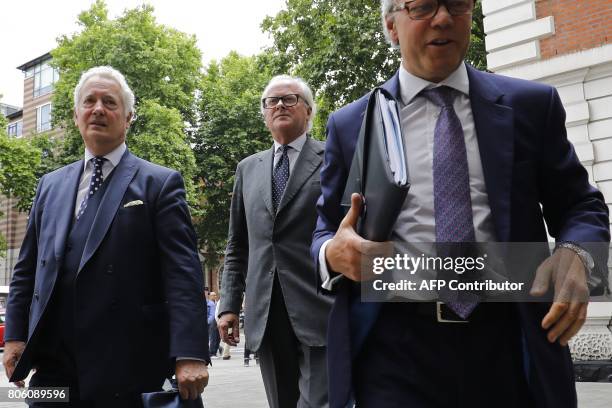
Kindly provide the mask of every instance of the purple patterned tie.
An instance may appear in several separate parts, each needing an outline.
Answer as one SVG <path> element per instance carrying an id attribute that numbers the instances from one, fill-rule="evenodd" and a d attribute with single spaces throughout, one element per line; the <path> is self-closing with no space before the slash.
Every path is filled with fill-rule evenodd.
<path id="1" fill-rule="evenodd" d="M 289 176 L 290 171 L 289 166 L 288 150 L 292 147 L 288 145 L 283 145 L 279 148 L 282 150 L 282 154 L 275 166 L 273 172 L 272 197 L 273 199 L 274 211 L 276 212 L 280 204 Z"/>
<path id="2" fill-rule="evenodd" d="M 436 105 L 442 108 L 435 127 L 434 138 L 433 168 L 434 202 L 436 239 L 436 243 L 475 242 L 475 237 L 470 192 L 467 156 L 463 130 L 460 122 L 453 107 L 454 90 L 445 86 L 422 91 L 422 95 Z M 461 318 L 466 319 L 478 304 L 478 296 L 472 293 L 444 290 L 440 290 L 440 298 Z M 439 257 L 445 255 L 438 253 Z"/>

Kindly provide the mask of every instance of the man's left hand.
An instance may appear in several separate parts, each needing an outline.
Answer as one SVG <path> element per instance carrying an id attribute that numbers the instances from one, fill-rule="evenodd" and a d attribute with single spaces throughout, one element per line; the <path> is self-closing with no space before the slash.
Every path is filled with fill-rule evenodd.
<path id="1" fill-rule="evenodd" d="M 176 363 L 176 368 L 175 373 L 181 398 L 185 400 L 190 399 L 196 399 L 201 394 L 208 383 L 209 377 L 207 367 L 205 362 L 196 360 L 178 360 Z"/>
<path id="2" fill-rule="evenodd" d="M 569 340 L 580 330 L 586 319 L 589 295 L 585 267 L 579 255 L 571 249 L 565 248 L 557 248 L 554 253 L 539 266 L 530 292 L 531 296 L 543 296 L 548 291 L 550 283 L 554 284 L 554 301 L 549 311 L 542 321 L 542 327 L 548 331 L 547 339 L 552 343 L 558 340 L 562 346 L 566 346 Z"/>

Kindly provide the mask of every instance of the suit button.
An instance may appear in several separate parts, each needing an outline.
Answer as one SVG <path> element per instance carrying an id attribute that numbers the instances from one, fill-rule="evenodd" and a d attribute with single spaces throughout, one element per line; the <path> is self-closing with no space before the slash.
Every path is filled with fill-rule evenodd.
<path id="1" fill-rule="evenodd" d="M 70 252 L 72 250 L 72 246 L 71 244 L 67 244 L 66 248 L 66 252 Z"/>
<path id="2" fill-rule="evenodd" d="M 34 294 L 35 299 L 38 300 L 39 300 L 39 294 L 40 293 L 36 292 Z"/>
<path id="3" fill-rule="evenodd" d="M 43 266 L 43 268 L 46 264 L 46 260 L 42 259 L 44 260 L 41 260 L 41 266 Z"/>
<path id="4" fill-rule="evenodd" d="M 106 273 L 110 275 L 114 274 L 113 273 L 113 265 L 111 264 L 107 266 Z"/>

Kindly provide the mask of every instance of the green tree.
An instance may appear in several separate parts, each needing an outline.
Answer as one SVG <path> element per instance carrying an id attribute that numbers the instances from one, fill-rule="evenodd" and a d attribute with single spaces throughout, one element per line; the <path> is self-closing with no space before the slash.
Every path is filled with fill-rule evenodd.
<path id="1" fill-rule="evenodd" d="M 316 92 L 319 111 L 313 132 L 319 138 L 324 138 L 324 128 L 329 114 L 334 110 L 358 98 L 393 74 L 399 65 L 399 54 L 386 43 L 381 27 L 379 2 L 372 0 L 287 0 L 286 8 L 273 17 L 267 17 L 262 24 L 262 29 L 273 37 L 274 45 L 266 51 L 271 65 L 277 68 L 277 72 L 286 72 L 303 77 Z"/>
<path id="2" fill-rule="evenodd" d="M 273 68 L 273 72 L 286 72 L 301 76 L 318 92 L 319 115 L 315 121 L 314 133 L 318 137 L 324 137 L 324 128 L 329 114 L 334 110 L 358 98 L 393 75 L 399 65 L 400 57 L 399 52 L 388 44 L 382 31 L 379 0 L 287 0 L 286 8 L 273 17 L 267 17 L 262 24 L 262 29 L 273 37 L 274 43 L 266 52 L 265 63 Z M 481 7 L 479 2 L 474 15 L 473 45 L 466 59 L 480 68 L 486 68 Z"/>
<path id="3" fill-rule="evenodd" d="M 483 22 L 482 3 L 477 0 L 473 14 L 471 41 L 466 58 L 468 62 L 478 69 L 483 70 L 487 70 L 485 39 L 485 35 Z"/>
<path id="4" fill-rule="evenodd" d="M 6 130 L 7 122 L 3 115 L 0 115 L 0 194 L 17 199 L 17 209 L 24 211 L 29 210 L 35 191 L 37 182 L 36 171 L 40 163 L 40 158 L 41 154 L 40 150 L 30 144 L 26 139 L 20 138 L 21 139 L 10 138 L 7 134 Z M 0 233 L 0 256 L 6 249 L 6 240 Z M 0 217 L 4 215 L 0 211 Z"/>
<path id="5" fill-rule="evenodd" d="M 227 236 L 229 210 L 235 169 L 239 161 L 252 154 L 270 147 L 272 142 L 271 136 L 265 127 L 260 111 L 260 96 L 271 75 L 266 69 L 261 69 L 256 57 L 244 57 L 232 52 L 219 62 L 211 62 L 203 76 L 200 110 L 201 121 L 199 131 L 194 141 L 194 149 L 198 166 L 199 176 L 203 181 L 202 187 L 204 198 L 202 220 L 197 223 L 198 233 L 202 245 L 211 256 L 206 258 L 212 266 L 216 261 L 215 254 L 224 248 Z"/>
<path id="6" fill-rule="evenodd" d="M 200 81 L 201 55 L 194 37 L 157 23 L 153 15 L 153 7 L 146 5 L 126 11 L 121 17 L 110 21 L 105 1 L 97 0 L 90 9 L 81 13 L 77 19 L 82 31 L 70 36 L 61 36 L 58 40 L 58 47 L 51 52 L 53 59 L 52 64 L 59 69 L 60 77 L 56 84 L 53 99 L 53 124 L 64 128 L 66 132 L 57 158 L 58 164 L 64 164 L 81 158 L 83 148 L 81 137 L 73 122 L 73 91 L 82 72 L 94 66 L 110 65 L 122 72 L 137 97 L 136 107 L 137 119 L 128 133 L 127 143 L 133 153 L 162 165 L 181 171 L 184 176 L 192 211 L 198 201 L 196 196 L 194 158 L 190 148 L 188 131 L 196 121 L 195 93 Z M 42 140 L 42 144 L 54 151 L 53 143 Z"/>

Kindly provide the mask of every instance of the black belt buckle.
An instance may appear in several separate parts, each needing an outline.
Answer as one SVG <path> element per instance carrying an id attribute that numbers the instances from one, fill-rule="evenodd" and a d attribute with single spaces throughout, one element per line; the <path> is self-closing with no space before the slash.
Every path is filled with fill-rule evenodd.
<path id="1" fill-rule="evenodd" d="M 469 320 L 465 320 L 456 315 L 451 309 L 442 302 L 437 301 L 436 304 L 436 313 L 437 321 L 441 323 L 469 323 Z"/>

